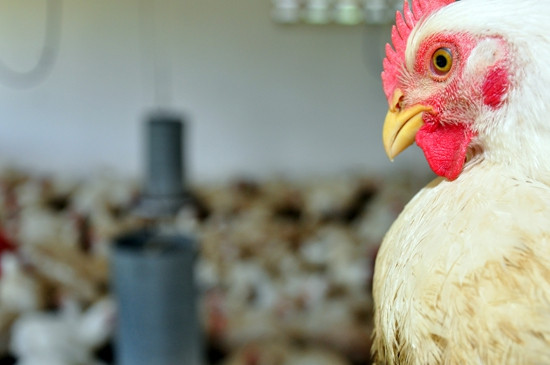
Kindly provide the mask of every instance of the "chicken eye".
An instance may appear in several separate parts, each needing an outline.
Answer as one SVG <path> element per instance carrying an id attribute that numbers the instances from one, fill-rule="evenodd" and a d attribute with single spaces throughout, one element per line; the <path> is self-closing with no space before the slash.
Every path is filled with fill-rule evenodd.
<path id="1" fill-rule="evenodd" d="M 447 74 L 451 69 L 453 61 L 453 58 L 451 50 L 447 48 L 439 48 L 433 53 L 432 57 L 431 68 L 434 73 L 439 76 L 443 76 Z"/>

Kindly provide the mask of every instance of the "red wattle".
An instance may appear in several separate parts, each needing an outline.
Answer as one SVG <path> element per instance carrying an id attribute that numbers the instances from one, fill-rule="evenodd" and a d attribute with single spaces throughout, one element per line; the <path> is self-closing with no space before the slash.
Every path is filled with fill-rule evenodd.
<path id="1" fill-rule="evenodd" d="M 450 180 L 456 179 L 462 171 L 466 156 L 468 146 L 475 134 L 464 124 L 442 125 L 439 123 L 428 123 L 421 127 L 416 136 L 416 143 L 423 151 L 430 167 L 437 175 L 445 177 Z"/>

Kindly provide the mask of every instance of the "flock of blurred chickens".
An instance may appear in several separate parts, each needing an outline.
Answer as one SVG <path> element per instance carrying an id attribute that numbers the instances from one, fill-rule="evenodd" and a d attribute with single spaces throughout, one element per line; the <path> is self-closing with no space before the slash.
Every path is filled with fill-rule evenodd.
<path id="1" fill-rule="evenodd" d="M 294 181 L 286 179 L 258 181 L 247 179 L 191 187 L 194 203 L 186 206 L 168 223 L 179 232 L 196 235 L 201 245 L 196 274 L 200 292 L 200 312 L 205 338 L 205 355 L 209 363 L 238 364 L 290 364 L 299 363 L 332 364 L 369 363 L 372 326 L 371 280 L 375 255 L 383 235 L 403 206 L 422 182 L 406 174 L 397 178 L 355 176 Z M 107 364 L 112 362 L 112 343 L 116 312 L 109 288 L 109 258 L 112 239 L 123 232 L 141 227 L 148 223 L 133 215 L 131 208 L 139 195 L 138 183 L 104 172 L 79 181 L 57 176 L 44 177 L 6 168 L 0 171 L 0 252 L 1 257 L 0 296 L 0 351 L 6 364 Z"/>

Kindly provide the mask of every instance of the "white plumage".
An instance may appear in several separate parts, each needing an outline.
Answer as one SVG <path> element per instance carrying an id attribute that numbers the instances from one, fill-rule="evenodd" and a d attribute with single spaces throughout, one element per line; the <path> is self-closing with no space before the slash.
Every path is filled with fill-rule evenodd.
<path id="1" fill-rule="evenodd" d="M 403 67 L 397 86 L 404 95 L 395 107 L 400 111 L 421 103 L 438 108 L 433 114 L 442 127 L 464 123 L 474 134 L 467 151 L 467 160 L 456 179 L 438 178 L 421 190 L 406 207 L 386 235 L 377 258 L 374 283 L 375 311 L 375 338 L 373 348 L 379 364 L 550 364 L 550 200 L 550 81 L 550 1 L 463 0 L 445 6 L 420 20 L 408 38 Z M 453 54 L 454 69 L 448 78 L 430 82 L 429 71 L 417 65 L 423 49 L 429 49 L 429 42 L 452 37 L 472 42 L 469 55 Z M 485 96 L 488 71 L 497 63 L 506 65 L 508 88 L 502 95 L 502 104 L 488 103 Z M 446 102 L 454 109 L 452 116 L 445 114 Z M 424 111 L 424 125 L 431 123 L 425 115 L 432 112 Z M 454 82 L 461 87 L 448 88 Z M 431 151 L 425 151 L 428 160 Z"/>
<path id="2" fill-rule="evenodd" d="M 93 360 L 92 352 L 98 346 L 106 342 L 113 333 L 115 310 L 114 302 L 109 297 L 96 303 L 82 314 L 77 304 L 69 300 L 65 304 L 60 314 L 49 314 L 38 312 L 24 314 L 14 323 L 12 331 L 12 338 L 10 346 L 12 353 L 18 357 L 18 365 L 100 365 Z"/>

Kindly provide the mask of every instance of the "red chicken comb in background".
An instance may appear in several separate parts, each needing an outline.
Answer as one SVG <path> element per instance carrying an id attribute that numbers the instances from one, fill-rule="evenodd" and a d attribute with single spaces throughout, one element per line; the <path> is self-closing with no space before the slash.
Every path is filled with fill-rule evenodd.
<path id="1" fill-rule="evenodd" d="M 386 44 L 386 57 L 383 61 L 383 66 L 382 79 L 384 91 L 389 102 L 391 102 L 391 98 L 396 87 L 401 68 L 404 63 L 407 40 L 413 29 L 420 19 L 455 1 L 456 0 L 412 0 L 412 12 L 407 0 L 404 1 L 403 13 L 396 11 L 396 24 L 393 26 L 391 35 L 393 47 L 390 44 Z"/>
<path id="2" fill-rule="evenodd" d="M 16 251 L 16 247 L 13 243 L 6 235 L 2 230 L 1 226 L 0 228 L 0 259 L 4 252 L 11 252 Z M 2 267 L 0 262 L 0 278 L 2 275 Z"/>
<path id="3" fill-rule="evenodd" d="M 2 231 L 1 226 L 0 228 L 0 255 L 5 251 L 14 251 L 17 247 L 7 238 L 6 234 Z"/>

